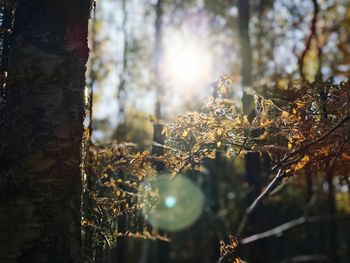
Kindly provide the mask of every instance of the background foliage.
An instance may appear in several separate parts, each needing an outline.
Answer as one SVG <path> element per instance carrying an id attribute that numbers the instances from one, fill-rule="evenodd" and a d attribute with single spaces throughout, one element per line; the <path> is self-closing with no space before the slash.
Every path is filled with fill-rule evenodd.
<path id="1" fill-rule="evenodd" d="M 340 0 L 336 1 L 250 1 L 249 33 L 252 52 L 251 70 L 252 82 L 248 87 L 241 84 L 241 60 L 238 1 L 160 1 L 156 3 L 132 1 L 106 1 L 98 3 L 91 42 L 92 52 L 89 79 L 90 97 L 94 99 L 94 107 L 87 107 L 92 114 L 85 167 L 86 179 L 84 225 L 86 229 L 85 236 L 86 259 L 100 262 L 117 259 L 121 262 L 216 262 L 219 258 L 223 262 L 290 262 L 347 262 L 349 258 L 349 182 L 350 148 L 349 144 L 350 84 L 347 80 L 349 53 L 349 2 Z M 199 186 L 205 197 L 202 216 L 190 227 L 175 233 L 155 229 L 150 225 L 142 211 L 146 203 L 140 202 L 140 192 L 145 183 L 161 173 L 184 174 Z M 204 53 L 210 53 L 210 57 L 198 57 L 192 48 L 189 53 L 197 60 L 210 60 L 210 69 L 206 75 L 197 77 L 193 72 L 166 72 L 172 66 L 165 58 L 178 41 L 187 43 L 176 50 L 178 57 L 194 44 Z M 254 96 L 254 107 L 249 114 L 243 114 L 241 98 L 243 91 Z M 152 125 L 162 127 L 161 137 L 152 137 Z M 245 157 L 255 151 L 259 156 L 253 164 Z M 254 166 L 259 172 L 259 177 L 254 177 L 248 172 Z M 158 194 L 155 190 L 151 195 L 156 204 Z M 109 11 L 113 6 L 119 15 L 114 16 Z M 161 50 L 155 49 L 156 43 L 162 43 Z M 153 150 L 161 147 L 161 153 Z M 188 77 L 183 81 L 181 75 Z"/>

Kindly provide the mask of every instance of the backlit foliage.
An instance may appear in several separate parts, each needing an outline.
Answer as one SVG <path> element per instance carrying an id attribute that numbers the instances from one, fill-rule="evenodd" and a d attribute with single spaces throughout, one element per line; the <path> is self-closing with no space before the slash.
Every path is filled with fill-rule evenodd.
<path id="1" fill-rule="evenodd" d="M 230 235 L 229 237 L 229 241 L 227 244 L 223 241 L 220 241 L 220 258 L 222 262 L 222 259 L 229 256 L 233 254 L 238 245 L 238 242 L 234 236 Z M 237 257 L 232 260 L 229 261 L 232 263 L 245 263 L 238 257 Z"/>
<path id="2" fill-rule="evenodd" d="M 341 182 L 349 184 L 350 160 L 349 129 L 350 113 L 349 103 L 350 81 L 337 84 L 330 82 L 302 82 L 291 83 L 288 90 L 290 101 L 281 99 L 266 99 L 262 97 L 256 97 L 256 109 L 249 115 L 243 115 L 231 99 L 227 97 L 227 81 L 220 81 L 219 96 L 208 100 L 200 112 L 192 112 L 178 116 L 174 122 L 162 124 L 165 137 L 164 156 L 152 156 L 150 152 L 135 152 L 131 144 L 96 146 L 91 146 L 86 171 L 88 176 L 94 178 L 95 185 L 89 188 L 88 196 L 91 200 L 94 213 L 93 218 L 84 220 L 84 224 L 94 228 L 96 237 L 102 242 L 108 242 L 122 236 L 141 238 L 167 240 L 167 238 L 150 229 L 140 212 L 144 205 L 138 197 L 140 186 L 145 179 L 157 176 L 154 162 L 163 162 L 167 170 L 174 176 L 189 169 L 200 169 L 203 158 L 214 158 L 219 150 L 230 157 L 244 154 L 251 151 L 267 154 L 272 164 L 271 175 L 278 173 L 285 179 L 289 177 L 303 175 L 306 168 L 321 171 L 331 171 Z M 118 218 L 126 214 L 134 218 L 133 225 L 141 225 L 133 232 L 132 227 L 124 233 L 118 230 Z M 231 236 L 229 245 L 221 242 L 221 257 L 228 253 L 233 253 L 238 242 Z M 242 262 L 238 257 L 235 262 Z"/>
<path id="3" fill-rule="evenodd" d="M 200 113 L 194 112 L 179 116 L 174 123 L 165 124 L 164 132 L 167 138 L 167 144 L 172 148 L 176 148 L 182 159 L 187 161 L 182 164 L 187 167 L 199 165 L 202 158 L 215 156 L 215 151 L 223 151 L 229 156 L 240 154 L 250 151 L 255 151 L 268 154 L 274 167 L 272 172 L 282 168 L 288 176 L 296 175 L 306 167 L 321 169 L 332 167 L 332 171 L 344 181 L 348 183 L 349 157 L 350 148 L 348 143 L 349 117 L 349 102 L 350 82 L 343 82 L 338 85 L 328 82 L 316 82 L 310 83 L 306 82 L 295 86 L 291 85 L 290 91 L 294 92 L 294 100 L 290 101 L 279 99 L 265 99 L 261 97 L 256 97 L 256 109 L 249 116 L 241 114 L 234 104 L 232 100 L 225 98 L 210 98 Z"/>
<path id="4" fill-rule="evenodd" d="M 139 202 L 140 198 L 139 193 L 140 185 L 145 179 L 153 177 L 156 174 L 151 162 L 149 162 L 150 155 L 148 152 L 138 153 L 134 153 L 134 144 L 120 144 L 112 143 L 107 145 L 94 146 L 90 146 L 88 154 L 85 164 L 85 171 L 87 175 L 85 190 L 85 216 L 82 222 L 83 226 L 91 231 L 96 246 L 103 246 L 115 242 L 118 237 L 129 237 L 145 239 L 158 239 L 168 241 L 168 237 L 159 235 L 157 231 L 150 229 L 140 215 L 140 211 L 145 205 Z M 129 221 L 128 230 L 121 232 L 118 227 L 119 220 Z"/>

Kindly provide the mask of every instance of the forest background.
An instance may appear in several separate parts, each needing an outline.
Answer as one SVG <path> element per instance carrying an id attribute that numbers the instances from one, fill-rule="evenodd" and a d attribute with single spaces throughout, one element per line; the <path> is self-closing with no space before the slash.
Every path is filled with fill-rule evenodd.
<path id="1" fill-rule="evenodd" d="M 71 236 L 69 231 L 80 232 L 78 206 L 82 195 L 82 253 L 84 262 L 295 262 L 348 262 L 350 257 L 349 220 L 350 153 L 349 138 L 350 102 L 349 62 L 350 58 L 350 3 L 346 0 L 254 0 L 225 0 L 151 1 L 101 0 L 94 3 L 89 24 L 89 43 L 90 53 L 86 75 L 84 128 L 78 124 L 83 118 L 82 91 L 77 88 L 83 83 L 83 64 L 87 57 L 87 50 L 81 43 L 70 45 L 86 33 L 76 22 L 75 11 L 87 22 L 87 8 L 76 1 L 69 10 L 69 3 L 50 5 L 19 1 L 17 8 L 8 1 L 2 2 L 1 61 L 2 68 L 1 111 L 1 135 L 11 140 L 0 145 L 2 157 L 1 183 L 3 198 L 15 198 L 22 210 L 16 210 L 13 205 L 2 203 L 1 231 L 6 234 L 0 240 L 2 245 L 11 234 L 13 215 L 20 214 L 31 222 L 28 232 L 17 234 L 15 242 L 33 244 L 38 230 L 36 211 L 40 211 L 40 222 L 44 219 L 46 230 L 52 225 L 74 221 L 73 228 L 62 227 L 62 239 L 58 227 L 28 253 L 37 259 L 48 251 L 58 250 L 63 258 L 71 251 L 70 256 L 78 260 L 80 238 Z M 47 131 L 47 123 L 55 122 L 67 125 L 67 119 L 72 126 L 54 126 L 53 132 L 61 148 L 44 145 L 43 149 L 60 161 L 53 165 L 39 154 L 33 155 L 29 144 L 19 144 L 29 138 L 34 145 L 40 145 L 42 138 L 32 139 L 31 129 L 38 123 L 43 131 Z M 64 87 L 64 97 L 55 87 L 57 106 L 41 88 L 43 83 Z M 55 6 L 71 11 L 48 18 L 32 18 L 43 10 L 56 14 Z M 18 257 L 18 250 L 2 246 L 8 259 Z M 78 169 L 80 141 L 83 133 L 83 166 Z M 51 109 L 56 106 L 65 112 L 49 110 L 38 116 L 39 107 Z M 55 38 L 46 38 L 43 29 L 53 28 Z M 22 152 L 30 152 L 29 157 L 24 154 L 17 159 L 5 159 Z M 10 136 L 22 124 L 21 137 Z M 20 173 L 28 166 L 30 175 L 21 179 Z M 43 63 L 53 60 L 53 55 L 46 51 L 52 47 L 57 63 Z M 34 52 L 31 43 L 37 44 L 44 52 Z M 83 188 L 79 183 L 78 171 L 82 170 Z M 31 91 L 27 83 L 39 84 Z M 50 178 L 45 179 L 46 172 L 52 168 Z M 21 64 L 36 70 L 22 70 Z M 45 192 L 43 185 L 49 185 L 51 191 Z M 26 108 L 34 110 L 31 115 L 25 113 Z M 10 24 L 9 14 L 16 17 Z M 19 188 L 24 195 L 15 195 Z M 58 85 L 57 78 L 66 83 Z M 31 191 L 24 187 L 29 182 Z M 38 188 L 43 196 L 37 197 Z"/>
<path id="2" fill-rule="evenodd" d="M 286 103 L 300 103 L 299 108 L 306 111 L 330 89 L 324 86 L 346 81 L 349 73 L 348 59 L 349 53 L 349 3 L 345 1 L 159 1 L 141 3 L 137 1 L 101 1 L 95 12 L 95 25 L 92 29 L 92 53 L 90 77 L 90 91 L 94 89 L 93 124 L 92 140 L 108 142 L 114 140 L 136 143 L 138 149 L 152 151 L 152 144 L 165 142 L 153 135 L 154 128 L 151 122 L 160 119 L 172 122 L 174 117 L 194 110 L 201 111 L 208 97 L 229 99 L 241 113 L 249 117 L 259 110 L 259 101 L 254 107 L 252 100 L 258 101 L 259 97 L 271 100 L 286 111 L 282 110 L 286 117 L 294 111 Z M 199 223 L 180 233 L 176 233 L 165 251 L 152 252 L 166 255 L 165 263 L 170 257 L 175 262 L 213 262 L 217 256 L 218 242 L 236 231 L 245 209 L 258 196 L 269 181 L 269 158 L 251 156 L 252 160 L 234 155 L 226 159 L 217 151 L 214 159 L 205 159 L 201 166 L 202 172 L 191 177 L 202 187 L 205 194 L 205 207 Z M 294 176 L 255 213 L 248 232 L 252 234 L 269 230 L 284 223 L 309 216 L 347 214 L 349 205 L 347 171 L 341 179 L 334 174 L 316 172 L 306 165 L 309 157 L 305 155 L 296 170 L 303 170 L 301 176 Z M 319 218 L 321 222 L 306 225 L 256 242 L 243 249 L 243 257 L 250 262 L 302 262 L 307 261 L 346 262 L 348 241 L 343 240 L 342 234 L 347 232 L 348 224 L 341 224 L 345 231 L 339 230 L 338 221 Z M 134 250 L 124 252 L 125 246 L 121 241 L 119 245 L 125 258 L 133 258 Z M 185 126 L 177 132 L 182 136 L 186 136 L 196 125 L 187 130 Z M 314 98 L 307 102 L 299 97 L 304 91 Z M 302 132 L 307 134 L 318 127 L 309 124 Z M 314 166 L 323 167 L 321 157 L 315 157 Z M 262 133 L 257 136 L 261 141 L 271 135 Z M 321 108 L 314 110 L 313 116 L 323 114 Z M 220 150 L 221 143 L 215 137 L 214 141 Z"/>

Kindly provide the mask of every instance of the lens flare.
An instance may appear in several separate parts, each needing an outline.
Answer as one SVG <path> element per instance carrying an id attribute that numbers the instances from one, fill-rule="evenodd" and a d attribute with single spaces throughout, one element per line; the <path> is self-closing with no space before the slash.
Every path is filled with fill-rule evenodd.
<path id="1" fill-rule="evenodd" d="M 140 186 L 140 198 L 139 202 L 143 204 L 143 213 L 147 219 L 154 228 L 170 231 L 178 231 L 192 225 L 202 213 L 204 201 L 204 197 L 200 188 L 190 180 L 182 175 L 178 175 L 174 178 L 167 175 L 162 175 L 153 180 L 144 183 L 149 187 Z"/>
<path id="2" fill-rule="evenodd" d="M 170 196 L 166 198 L 165 201 L 165 205 L 169 208 L 171 208 L 175 206 L 177 201 L 176 202 L 176 198 L 172 196 Z"/>

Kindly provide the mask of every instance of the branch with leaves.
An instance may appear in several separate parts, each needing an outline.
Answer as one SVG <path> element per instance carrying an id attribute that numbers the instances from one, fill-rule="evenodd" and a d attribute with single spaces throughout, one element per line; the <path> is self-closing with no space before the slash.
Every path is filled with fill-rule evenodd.
<path id="1" fill-rule="evenodd" d="M 260 97 L 256 98 L 257 113 L 253 117 L 242 114 L 233 101 L 223 95 L 209 99 L 200 112 L 191 112 L 177 117 L 172 123 L 158 122 L 163 128 L 164 144 L 157 144 L 165 150 L 163 155 L 154 155 L 148 151 L 136 152 L 131 145 L 110 144 L 98 147 L 94 146 L 89 150 L 92 156 L 89 171 L 95 174 L 98 186 L 91 196 L 101 211 L 91 224 L 97 227 L 109 227 L 110 231 L 103 231 L 107 237 L 113 239 L 123 236 L 146 238 L 153 231 L 146 228 L 140 232 L 120 233 L 113 223 L 118 217 L 126 214 L 135 215 L 143 208 L 137 197 L 140 185 L 147 179 L 157 176 L 156 163 L 162 162 L 166 170 L 174 176 L 189 169 L 199 169 L 204 158 L 215 158 L 218 151 L 229 158 L 244 154 L 250 151 L 256 151 L 268 155 L 273 167 L 270 172 L 274 177 L 259 196 L 247 209 L 236 233 L 237 237 L 241 236 L 251 213 L 262 203 L 281 182 L 295 175 L 303 175 L 305 169 L 321 170 L 331 166 L 334 174 L 341 181 L 348 182 L 350 166 L 349 123 L 349 103 L 348 94 L 350 87 L 350 81 L 337 84 L 326 82 L 305 82 L 293 91 L 296 99 L 292 101 L 271 100 Z M 305 219 L 301 219 L 259 236 L 263 236 L 303 223 Z M 223 246 L 226 255 L 221 258 L 230 258 L 236 245 L 231 239 L 230 247 Z M 158 234 L 154 232 L 153 237 L 160 239 Z M 220 81 L 221 85 L 225 85 L 226 81 Z M 225 90 L 224 86 L 217 90 Z"/>

